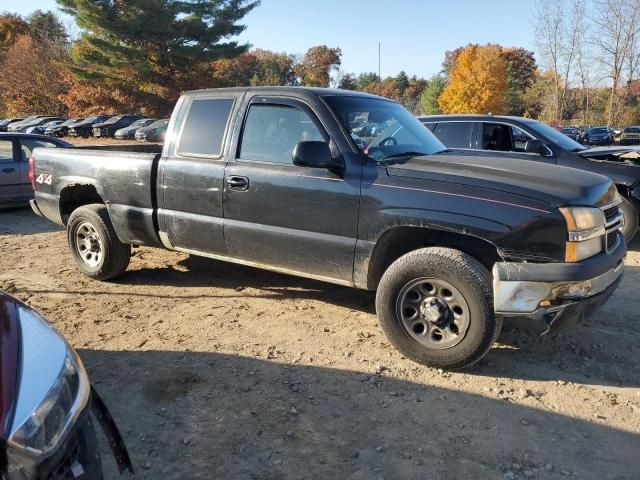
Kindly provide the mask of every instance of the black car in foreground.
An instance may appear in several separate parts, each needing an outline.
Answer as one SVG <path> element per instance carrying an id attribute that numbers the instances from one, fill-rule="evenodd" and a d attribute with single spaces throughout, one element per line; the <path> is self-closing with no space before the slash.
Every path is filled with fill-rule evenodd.
<path id="1" fill-rule="evenodd" d="M 114 137 L 116 131 L 129 126 L 138 120 L 144 118 L 139 115 L 119 115 L 111 118 L 104 122 L 93 125 L 93 137 Z"/>
<path id="2" fill-rule="evenodd" d="M 0 291 L 0 477 L 4 480 L 52 480 L 77 479 L 98 480 L 103 477 L 92 413 L 105 432 L 121 473 L 133 470 L 124 442 L 103 402 L 92 387 L 82 362 L 72 347 L 40 314 L 21 301 Z"/>
<path id="3" fill-rule="evenodd" d="M 70 124 L 68 127 L 68 135 L 71 137 L 82 137 L 86 138 L 92 136 L 93 132 L 93 126 L 101 123 L 106 121 L 112 117 L 111 115 L 97 115 L 88 117 L 78 122 Z"/>
<path id="4" fill-rule="evenodd" d="M 588 148 L 573 140 L 557 130 L 539 121 L 520 117 L 484 115 L 435 115 L 418 117 L 448 148 L 461 149 L 469 154 L 484 155 L 488 153 L 514 159 L 527 160 L 575 168 L 605 175 L 613 180 L 617 187 L 622 199 L 621 207 L 625 218 L 623 232 L 628 242 L 632 239 L 638 229 L 640 206 L 640 152 L 628 147 L 610 147 Z"/>
<path id="5" fill-rule="evenodd" d="M 136 153 L 130 150 L 35 149 L 32 176 L 49 179 L 36 183 L 32 210 L 67 228 L 68 249 L 78 269 L 93 280 L 107 280 L 122 274 L 129 264 L 132 245 L 154 246 L 376 292 L 376 313 L 389 342 L 411 360 L 442 368 L 462 368 L 477 362 L 488 352 L 499 333 L 504 318 L 522 316 L 550 335 L 575 324 L 606 302 L 621 280 L 626 244 L 620 232 L 620 198 L 611 180 L 601 175 L 559 166 L 515 161 L 490 152 L 475 156 L 450 151 L 400 104 L 384 98 L 357 92 L 316 88 L 258 87 L 195 91 L 183 95 L 174 109 L 164 146 L 155 153 Z M 372 122 L 377 128 L 360 128 L 362 121 Z"/>

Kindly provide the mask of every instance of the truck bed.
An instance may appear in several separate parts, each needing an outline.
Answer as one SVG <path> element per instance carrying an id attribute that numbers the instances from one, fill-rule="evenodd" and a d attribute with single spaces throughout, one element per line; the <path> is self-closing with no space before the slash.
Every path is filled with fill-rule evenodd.
<path id="1" fill-rule="evenodd" d="M 131 150 L 145 150 L 150 153 L 108 148 L 68 148 L 60 149 L 38 148 L 33 151 L 36 185 L 35 198 L 40 211 L 46 216 L 64 226 L 70 213 L 59 206 L 73 204 L 67 200 L 75 195 L 94 195 L 103 201 L 108 207 L 114 227 L 121 241 L 134 244 L 158 245 L 156 210 L 157 206 L 156 189 L 157 168 L 161 146 L 157 145 L 141 145 Z"/>

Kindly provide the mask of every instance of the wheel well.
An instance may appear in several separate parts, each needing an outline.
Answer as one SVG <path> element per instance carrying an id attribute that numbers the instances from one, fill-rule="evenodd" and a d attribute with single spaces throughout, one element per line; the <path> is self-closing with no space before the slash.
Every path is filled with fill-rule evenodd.
<path id="1" fill-rule="evenodd" d="M 636 209 L 636 210 L 640 210 L 640 200 L 636 199 L 635 197 L 630 194 L 633 188 L 626 185 L 620 184 L 616 184 L 619 193 L 631 203 Z M 636 213 L 640 213 L 640 211 Z"/>
<path id="2" fill-rule="evenodd" d="M 501 260 L 496 247 L 489 242 L 473 236 L 460 233 L 414 227 L 398 227 L 385 232 L 376 244 L 369 265 L 367 284 L 370 289 L 376 289 L 383 274 L 392 263 L 405 254 L 418 249 L 431 246 L 446 247 L 459 250 L 470 255 L 479 261 L 491 272 L 494 263 Z"/>
<path id="3" fill-rule="evenodd" d="M 76 185 L 72 186 L 66 187 L 61 191 L 60 198 L 60 210 L 62 221 L 65 225 L 73 211 L 78 208 L 85 205 L 97 203 L 103 204 L 105 203 L 96 190 L 95 186 L 91 185 Z"/>

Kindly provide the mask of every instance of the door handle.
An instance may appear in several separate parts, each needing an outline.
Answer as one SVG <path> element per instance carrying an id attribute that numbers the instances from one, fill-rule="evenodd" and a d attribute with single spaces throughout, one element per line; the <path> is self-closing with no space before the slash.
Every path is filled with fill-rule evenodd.
<path id="1" fill-rule="evenodd" d="M 242 191 L 247 191 L 249 188 L 249 178 L 242 176 L 231 176 L 226 178 L 226 183 L 231 190 Z"/>
<path id="2" fill-rule="evenodd" d="M 8 167 L 10 168 L 6 168 L 2 169 L 2 172 L 5 173 L 10 173 L 15 171 L 16 169 L 12 167 Z"/>

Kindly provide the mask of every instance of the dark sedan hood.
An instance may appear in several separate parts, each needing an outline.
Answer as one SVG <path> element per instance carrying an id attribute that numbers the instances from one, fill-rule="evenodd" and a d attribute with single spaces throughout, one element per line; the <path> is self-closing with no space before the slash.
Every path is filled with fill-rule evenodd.
<path id="1" fill-rule="evenodd" d="M 601 161 L 605 161 L 620 164 L 624 164 L 632 166 L 640 166 L 640 146 L 620 146 L 616 147 L 599 147 L 578 151 L 578 155 L 591 160 Z"/>
<path id="2" fill-rule="evenodd" d="M 453 153 L 414 157 L 405 162 L 390 165 L 387 169 L 389 176 L 414 178 L 440 181 L 499 191 L 531 198 L 556 207 L 566 205 L 602 205 L 611 201 L 608 193 L 612 182 L 608 178 L 601 175 L 575 169 L 542 163 L 488 156 L 473 156 L 461 155 Z"/>

